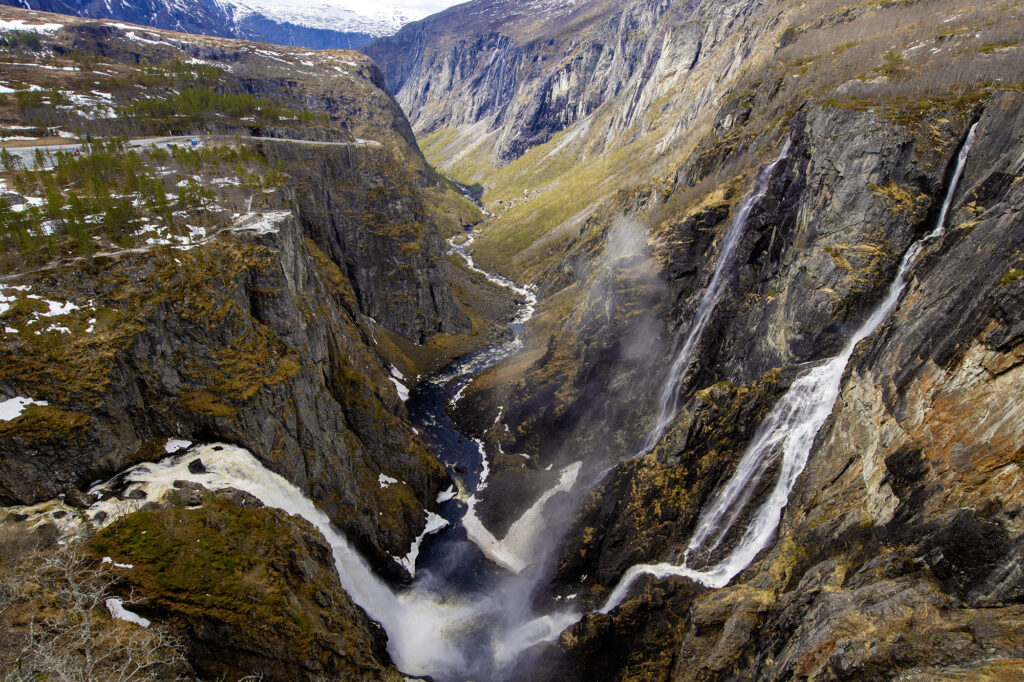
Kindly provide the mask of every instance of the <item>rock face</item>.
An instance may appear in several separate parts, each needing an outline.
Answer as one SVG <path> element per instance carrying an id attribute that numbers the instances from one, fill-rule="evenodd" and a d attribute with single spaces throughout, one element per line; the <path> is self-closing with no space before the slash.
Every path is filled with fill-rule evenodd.
<path id="1" fill-rule="evenodd" d="M 261 146 L 270 162 L 291 169 L 290 201 L 304 230 L 333 262 L 337 263 L 351 284 L 361 313 L 420 345 L 437 332 L 455 333 L 470 331 L 470 323 L 445 282 L 446 263 L 440 236 L 411 177 L 401 171 L 399 163 L 389 152 L 372 147 L 339 153 L 330 147 L 302 146 L 266 141 Z"/>
<path id="2" fill-rule="evenodd" d="M 55 266 L 19 278 L 37 294 L 75 303 L 85 316 L 70 338 L 7 333 L 2 340 L 3 367 L 0 385 L 7 396 L 31 396 L 50 404 L 30 406 L 17 420 L 0 422 L 0 503 L 28 504 L 84 487 L 132 463 L 163 457 L 166 438 L 238 443 L 307 492 L 381 569 L 396 575 L 400 570 L 390 556 L 403 556 L 424 524 L 424 510 L 446 484 L 445 472 L 414 431 L 389 375 L 389 359 L 378 338 L 422 342 L 440 332 L 470 331 L 469 321 L 445 281 L 449 270 L 438 231 L 454 220 L 442 207 L 456 195 L 427 167 L 395 102 L 379 88 L 379 74 L 364 57 L 344 52 L 351 74 L 313 81 L 303 65 L 248 52 L 244 44 L 168 34 L 166 46 L 135 45 L 116 30 L 76 24 L 55 35 L 82 48 L 87 36 L 95 51 L 116 62 L 194 57 L 233 65 L 224 85 L 297 107 L 319 107 L 328 123 L 258 130 L 280 139 L 245 139 L 282 179 L 280 187 L 253 197 L 264 216 L 258 227 L 231 227 L 192 250 L 135 248 Z M 384 490 L 377 481 L 382 473 L 402 481 Z M 18 311 L 11 311 L 4 322 L 18 327 Z"/>
<path id="3" fill-rule="evenodd" d="M 1022 125 L 1019 93 L 999 93 L 979 107 L 978 136 L 950 214 L 947 234 L 922 257 L 900 305 L 880 330 L 859 346 L 845 374 L 838 402 L 811 450 L 810 463 L 791 495 L 776 542 L 729 586 L 720 590 L 695 589 L 686 580 L 655 588 L 637 583 L 628 602 L 607 616 L 587 617 L 557 644 L 566 674 L 593 675 L 615 667 L 614 679 L 789 679 L 884 679 L 902 670 L 979 670 L 970 661 L 1005 658 L 1004 670 L 1019 669 L 1024 643 L 1016 633 L 1021 588 L 1018 461 L 1022 440 L 1019 400 L 1010 396 L 1020 362 L 1020 315 L 1008 314 L 1019 298 L 1020 184 L 999 179 L 1022 176 L 1019 143 L 1009 139 Z M 596 582 L 591 598 L 598 603 L 631 564 L 654 561 L 679 562 L 703 502 L 723 483 L 761 416 L 785 385 L 762 369 L 830 355 L 832 335 L 845 336 L 883 292 L 897 256 L 936 219 L 958 147 L 905 136 L 890 122 L 883 128 L 865 112 L 810 110 L 791 129 L 797 152 L 778 174 L 789 185 L 753 213 L 749 244 L 765 243 L 768 229 L 780 251 L 796 243 L 800 250 L 773 261 L 771 252 L 745 256 L 735 284 L 750 293 L 752 281 L 783 293 L 779 299 L 736 308 L 739 296 L 727 298 L 719 315 L 735 327 L 718 333 L 730 340 L 761 324 L 789 342 L 772 346 L 770 333 L 734 354 L 728 344 L 709 344 L 702 354 L 695 385 L 721 379 L 729 382 L 696 392 L 657 451 L 620 469 L 584 506 L 558 571 L 565 585 Z M 842 154 L 814 132 L 834 129 L 836 118 L 866 141 L 874 128 L 897 138 L 882 147 L 897 154 L 866 154 L 848 141 Z M 874 237 L 829 224 L 835 220 L 880 228 Z M 818 160 L 828 158 L 828 194 L 804 190 L 822 185 Z M 675 658 L 646 656 L 647 646 L 675 650 Z M 857 265 L 839 254 L 885 254 Z M 843 181 L 876 177 L 868 193 Z M 827 288 L 822 314 L 815 317 L 815 293 Z M 943 139 L 963 140 L 968 119 Z M 786 299 L 801 301 L 799 315 L 787 314 Z M 819 351 L 808 359 L 804 346 Z M 814 344 L 798 343 L 810 333 Z"/>
<path id="4" fill-rule="evenodd" d="M 119 569 L 126 587 L 133 590 L 132 610 L 180 632 L 185 643 L 186 657 L 196 674 L 203 679 L 221 677 L 235 679 L 259 672 L 266 680 L 389 680 L 401 677 L 386 655 L 386 633 L 350 600 L 340 585 L 330 549 L 323 537 L 308 522 L 273 509 L 244 509 L 214 495 L 199 509 L 167 509 L 131 514 L 100 532 L 89 543 L 97 557 L 110 556 L 131 569 Z"/>
<path id="5" fill-rule="evenodd" d="M 471 127 L 488 133 L 494 161 L 509 162 L 599 109 L 602 105 L 614 102 L 614 112 L 586 133 L 597 147 L 650 130 L 649 118 L 682 79 L 705 72 L 703 54 L 742 34 L 741 43 L 725 45 L 707 64 L 713 81 L 689 107 L 688 119 L 712 96 L 713 85 L 732 76 L 729 59 L 740 57 L 769 26 L 749 21 L 756 2 L 692 3 L 680 8 L 662 0 L 634 2 L 599 0 L 583 3 L 494 3 L 489 0 L 477 0 L 403 27 L 397 34 L 371 42 L 361 48 L 381 66 L 390 89 L 407 112 L 418 134 Z"/>

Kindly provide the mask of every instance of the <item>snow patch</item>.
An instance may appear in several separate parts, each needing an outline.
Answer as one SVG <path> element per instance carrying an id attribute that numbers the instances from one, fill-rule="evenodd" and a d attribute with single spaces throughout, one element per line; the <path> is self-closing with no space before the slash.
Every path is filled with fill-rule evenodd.
<path id="1" fill-rule="evenodd" d="M 171 454 L 187 448 L 192 445 L 192 441 L 171 438 L 166 441 L 164 448 L 166 453 Z"/>
<path id="2" fill-rule="evenodd" d="M 404 402 L 408 400 L 409 396 L 409 389 L 397 379 L 393 377 L 389 377 L 390 381 L 393 383 L 400 398 Z"/>
<path id="3" fill-rule="evenodd" d="M 29 405 L 37 405 L 44 406 L 49 404 L 45 401 L 38 401 L 30 398 L 20 397 L 16 397 L 0 402 L 0 421 L 10 421 L 20 416 Z"/>
<path id="4" fill-rule="evenodd" d="M 0 31 L 9 31 L 18 30 L 39 32 L 53 32 L 63 28 L 63 24 L 52 23 L 32 24 L 23 19 L 17 19 L 13 20 L 0 20 Z"/>
<path id="5" fill-rule="evenodd" d="M 151 622 L 135 613 L 124 608 L 122 600 L 115 598 L 110 598 L 105 601 L 106 606 L 112 617 L 112 618 L 134 623 L 144 628 L 148 628 Z"/>
<path id="6" fill-rule="evenodd" d="M 538 530 L 543 521 L 543 510 L 549 499 L 559 492 L 567 492 L 575 483 L 583 462 L 576 462 L 563 468 L 560 473 L 557 484 L 546 492 L 518 519 L 514 522 L 503 539 L 499 540 L 486 528 L 475 512 L 475 507 L 478 500 L 472 495 L 466 502 L 468 509 L 463 519 L 463 525 L 470 541 L 477 545 L 487 557 L 508 570 L 519 573 L 529 565 L 534 556 L 533 548 L 538 535 Z"/>
<path id="7" fill-rule="evenodd" d="M 425 510 L 426 520 L 426 525 L 424 530 L 412 543 L 409 551 L 406 556 L 401 558 L 391 557 L 406 569 L 410 576 L 415 576 L 415 565 L 422 541 L 426 536 L 436 532 L 448 525 L 448 521 L 437 514 Z"/>

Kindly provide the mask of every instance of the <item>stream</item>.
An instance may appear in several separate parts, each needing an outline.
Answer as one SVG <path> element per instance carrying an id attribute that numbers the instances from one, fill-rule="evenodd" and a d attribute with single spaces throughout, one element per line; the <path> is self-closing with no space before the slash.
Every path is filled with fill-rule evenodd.
<path id="1" fill-rule="evenodd" d="M 409 675 L 429 675 L 439 682 L 500 679 L 529 646 L 553 639 L 583 615 L 567 606 L 543 615 L 532 612 L 532 597 L 543 576 L 536 539 L 552 536 L 541 513 L 551 495 L 574 488 L 582 463 L 577 461 L 561 469 L 557 484 L 523 513 L 503 539 L 494 538 L 476 515 L 475 505 L 487 493 L 489 465 L 483 443 L 460 432 L 448 414 L 475 376 L 523 349 L 524 327 L 536 311 L 537 299 L 533 290 L 477 268 L 469 251 L 476 234 L 468 230 L 462 243 L 448 242 L 470 269 L 511 292 L 518 305 L 507 340 L 458 359 L 411 389 L 406 405 L 414 427 L 447 469 L 455 485 L 436 498 L 446 525 L 433 524 L 414 546 L 413 584 L 396 589 L 382 580 L 321 511 L 296 486 L 262 466 L 248 451 L 226 444 L 193 445 L 185 441 L 168 440 L 165 460 L 137 465 L 88 491 L 98 499 L 89 509 L 90 516 L 104 511 L 108 523 L 134 509 L 128 494 L 135 489 L 144 490 L 146 499 L 160 499 L 179 480 L 195 481 L 211 489 L 230 486 L 251 493 L 268 505 L 304 517 L 320 530 L 331 545 L 342 588 L 388 632 L 388 651 L 400 670 Z M 907 250 L 886 296 L 853 335 L 840 354 L 813 367 L 797 378 L 761 425 L 736 470 L 704 506 L 682 564 L 644 563 L 630 567 L 600 609 L 606 614 L 624 600 L 640 574 L 686 576 L 712 587 L 725 586 L 773 540 L 789 495 L 808 458 L 815 436 L 834 406 L 845 368 L 857 343 L 871 335 L 894 311 L 922 249 L 941 234 L 976 130 L 972 127 L 962 149 L 935 228 Z M 677 339 L 675 359 L 667 375 L 656 420 L 640 455 L 662 436 L 678 410 L 678 392 L 691 362 L 692 353 L 722 292 L 721 280 L 731 266 L 733 249 L 752 207 L 765 193 L 773 169 L 788 154 L 788 143 L 776 160 L 762 168 L 716 259 L 715 272 L 695 316 Z M 752 504 L 752 493 L 775 462 L 779 473 L 770 494 L 755 508 L 736 545 L 722 551 L 723 538 L 739 525 L 741 511 Z M 205 471 L 190 472 L 188 462 L 201 456 Z"/>

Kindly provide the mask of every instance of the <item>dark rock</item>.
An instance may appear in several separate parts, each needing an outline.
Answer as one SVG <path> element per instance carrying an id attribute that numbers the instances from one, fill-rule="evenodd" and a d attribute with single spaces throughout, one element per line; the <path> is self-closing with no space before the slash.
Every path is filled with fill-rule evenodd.
<path id="1" fill-rule="evenodd" d="M 167 497 L 174 504 L 178 504 L 189 507 L 203 504 L 206 497 L 209 493 L 208 489 L 203 485 L 191 481 L 175 480 L 172 485 L 175 490 Z"/>
<path id="2" fill-rule="evenodd" d="M 216 489 L 216 495 L 223 497 L 237 506 L 247 509 L 254 509 L 264 507 L 264 503 L 251 494 L 231 487 Z"/>
<path id="3" fill-rule="evenodd" d="M 199 474 L 206 473 L 207 470 L 201 459 L 197 458 L 189 462 L 187 466 L 189 472 L 193 474 Z"/>
<path id="4" fill-rule="evenodd" d="M 90 501 L 87 495 L 76 488 L 71 488 L 64 492 L 64 502 L 69 505 L 78 509 L 87 509 L 90 505 Z"/>

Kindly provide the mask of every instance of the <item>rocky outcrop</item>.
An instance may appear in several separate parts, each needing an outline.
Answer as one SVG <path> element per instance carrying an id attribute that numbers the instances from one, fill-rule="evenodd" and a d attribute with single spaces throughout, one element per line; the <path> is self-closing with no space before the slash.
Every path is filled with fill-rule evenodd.
<path id="1" fill-rule="evenodd" d="M 470 332 L 469 320 L 456 301 L 445 280 L 447 265 L 438 231 L 412 179 L 389 152 L 376 146 L 336 148 L 273 142 L 262 141 L 261 148 L 270 162 L 291 170 L 289 202 L 303 228 L 352 284 L 359 311 L 385 327 L 421 344 L 436 333 Z"/>
<path id="2" fill-rule="evenodd" d="M 336 76 L 312 79 L 309 68 L 285 49 L 278 58 L 263 52 L 248 53 L 242 43 L 168 34 L 166 43 L 134 44 L 119 31 L 79 22 L 53 35 L 59 47 L 91 48 L 116 62 L 199 58 L 230 63 L 232 69 L 215 72 L 228 92 L 242 90 L 296 109 L 317 108 L 325 114 L 307 125 L 286 122 L 264 131 L 274 138 L 206 138 L 251 146 L 278 180 L 241 204 L 256 213 L 187 250 L 148 246 L 52 264 L 17 280 L 34 293 L 78 306 L 63 328 L 33 334 L 31 300 L 4 315 L 5 326 L 24 330 L 3 334 L 0 388 L 6 396 L 30 396 L 49 405 L 33 405 L 16 419 L 0 422 L 0 504 L 29 504 L 82 488 L 136 462 L 163 457 L 166 438 L 237 443 L 253 452 L 262 462 L 303 489 L 385 573 L 397 576 L 402 572 L 391 556 L 403 556 L 424 526 L 424 514 L 448 476 L 414 431 L 389 375 L 394 343 L 422 343 L 439 332 L 470 332 L 469 321 L 445 280 L 450 274 L 439 231 L 459 228 L 457 194 L 427 167 L 396 104 L 379 86 L 379 75 L 366 58 L 353 54 L 319 56 Z M 384 489 L 377 480 L 382 473 L 401 482 Z M 158 80 L 150 97 L 162 94 Z"/>
<path id="3" fill-rule="evenodd" d="M 271 508 L 242 508 L 219 496 L 208 495 L 202 508 L 144 511 L 126 516 L 93 537 L 87 546 L 97 559 L 106 556 L 125 568 L 112 568 L 123 581 L 122 589 L 133 611 L 181 634 L 187 660 L 198 677 L 239 679 L 247 675 L 259 675 L 266 680 L 391 680 L 401 677 L 386 654 L 386 634 L 350 598 L 340 585 L 331 550 L 322 535 L 304 520 Z"/>
<path id="4" fill-rule="evenodd" d="M 9 391 L 48 400 L 51 405 L 33 408 L 2 426 L 3 497 L 7 503 L 31 503 L 105 477 L 134 462 L 162 456 L 164 438 L 234 442 L 252 451 L 268 466 L 303 488 L 343 528 L 384 564 L 389 553 L 401 555 L 422 526 L 423 508 L 447 476 L 411 429 L 381 359 L 372 351 L 371 327 L 362 327 L 353 291 L 339 268 L 302 233 L 292 217 L 283 217 L 275 232 L 259 237 L 229 234 L 190 252 L 127 254 L 90 270 L 54 271 L 33 283 L 36 291 L 76 292 L 72 299 L 95 307 L 105 319 L 95 336 L 84 334 L 46 351 L 31 342 L 9 343 L 3 379 Z M 381 471 L 408 483 L 382 491 L 376 480 Z"/>

